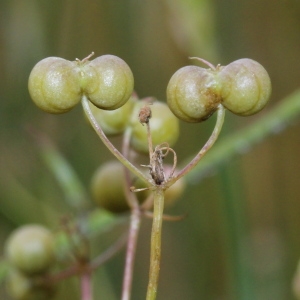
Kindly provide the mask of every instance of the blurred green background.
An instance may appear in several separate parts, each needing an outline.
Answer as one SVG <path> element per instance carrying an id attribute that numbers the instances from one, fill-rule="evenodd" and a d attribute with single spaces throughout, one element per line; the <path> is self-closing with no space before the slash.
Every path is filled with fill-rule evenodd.
<path id="1" fill-rule="evenodd" d="M 213 0 L 97 0 L 93 1 L 73 0 L 38 1 L 2 0 L 0 4 L 0 237 L 2 245 L 11 230 L 24 223 L 39 222 L 57 230 L 60 216 L 72 212 L 64 201 L 64 195 L 54 177 L 41 158 L 39 147 L 28 131 L 37 129 L 49 137 L 73 167 L 83 184 L 88 188 L 91 175 L 100 164 L 112 157 L 85 122 L 80 105 L 66 115 L 48 115 L 34 106 L 29 97 L 27 89 L 28 76 L 33 66 L 44 57 L 57 56 L 72 60 L 85 57 L 93 51 L 97 56 L 110 53 L 119 56 L 129 64 L 135 77 L 135 88 L 140 97 L 153 96 L 165 101 L 165 91 L 169 79 L 178 68 L 190 63 L 188 56 L 197 56 L 222 65 L 243 57 L 255 59 L 268 70 L 273 84 L 273 93 L 269 106 L 257 116 L 243 118 L 227 113 L 221 139 L 262 118 L 286 96 L 299 88 L 300 68 L 300 0 Z M 189 214 L 182 222 L 164 222 L 162 262 L 158 299 L 200 299 L 215 300 L 292 299 L 291 284 L 297 262 L 300 257 L 300 135 L 300 123 L 296 121 L 276 130 L 274 135 L 214 169 L 210 176 L 189 183 L 187 192 L 175 206 L 166 211 L 171 214 Z M 124 252 L 121 252 L 96 273 L 95 280 L 95 299 L 119 299 L 123 274 Z M 208 137 L 214 124 L 214 117 L 205 123 L 196 125 L 181 123 L 181 137 L 175 148 L 181 163 L 201 148 Z M 144 299 L 148 279 L 150 220 L 144 220 L 140 236 L 134 276 L 132 299 Z M 58 292 L 57 299 L 79 299 L 75 281 L 71 281 Z M 105 249 L 107 242 L 103 236 L 99 243 Z M 2 288 L 1 299 L 8 299 Z"/>

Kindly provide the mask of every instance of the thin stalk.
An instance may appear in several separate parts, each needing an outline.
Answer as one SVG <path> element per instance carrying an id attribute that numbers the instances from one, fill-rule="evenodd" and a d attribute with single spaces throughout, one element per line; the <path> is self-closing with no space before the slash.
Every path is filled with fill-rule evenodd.
<path id="1" fill-rule="evenodd" d="M 81 299 L 84 300 L 93 300 L 92 285 L 91 274 L 90 272 L 86 272 L 81 275 Z"/>
<path id="2" fill-rule="evenodd" d="M 125 167 L 125 176 L 126 184 L 124 188 L 126 198 L 131 209 L 130 223 L 126 254 L 124 273 L 123 279 L 122 294 L 122 300 L 129 300 L 131 296 L 132 285 L 133 273 L 135 257 L 137 243 L 141 220 L 141 213 L 138 200 L 135 193 L 130 192 L 129 188 L 130 184 L 129 171 Z M 123 141 L 123 145 L 122 150 L 124 157 L 128 158 L 129 152 L 129 145 L 131 134 L 131 130 L 129 129 L 125 131 Z"/>
<path id="3" fill-rule="evenodd" d="M 151 244 L 150 263 L 150 267 L 148 287 L 146 300 L 154 300 L 156 299 L 158 283 L 160 267 L 161 251 L 161 237 L 162 225 L 164 202 L 164 191 L 161 186 L 157 186 L 153 192 L 154 196 L 154 204 L 153 219 L 151 237 Z"/>
<path id="4" fill-rule="evenodd" d="M 214 144 L 216 141 L 221 131 L 224 122 L 225 114 L 225 109 L 222 104 L 220 104 L 217 111 L 217 120 L 213 131 L 209 139 L 208 140 L 199 152 L 193 159 L 190 163 L 185 166 L 181 171 L 177 173 L 177 175 L 171 178 L 166 184 L 168 187 L 175 183 L 176 181 L 191 171 L 199 162 L 202 158 Z"/>
<path id="5" fill-rule="evenodd" d="M 105 145 L 116 158 L 126 167 L 139 178 L 145 182 L 149 182 L 148 178 L 139 170 L 124 157 L 114 146 L 109 140 L 104 133 L 102 129 L 98 123 L 93 115 L 89 105 L 89 101 L 87 97 L 83 94 L 82 101 L 82 105 L 86 115 L 97 134 Z"/>
<path id="6" fill-rule="evenodd" d="M 129 300 L 131 296 L 132 285 L 133 273 L 135 258 L 136 248 L 141 220 L 141 214 L 139 209 L 135 207 L 132 211 L 130 221 L 130 225 L 127 246 L 125 264 L 123 280 L 122 293 L 122 300 Z"/>

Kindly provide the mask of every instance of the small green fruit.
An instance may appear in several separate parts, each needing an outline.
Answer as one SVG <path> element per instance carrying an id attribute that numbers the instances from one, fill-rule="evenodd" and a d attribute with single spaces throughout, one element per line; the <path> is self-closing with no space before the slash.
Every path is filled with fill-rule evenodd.
<path id="1" fill-rule="evenodd" d="M 152 114 L 150 121 L 151 134 L 152 138 L 153 146 L 154 147 L 165 142 L 171 147 L 175 144 L 178 138 L 179 134 L 179 124 L 178 120 L 172 113 L 166 104 L 162 102 L 157 101 L 149 106 L 151 110 Z M 140 109 L 148 103 L 141 100 L 135 104 L 135 105 L 131 121 L 132 133 L 131 144 L 134 150 L 144 153 L 149 153 L 147 134 L 147 130 L 146 126 L 141 124 L 138 117 Z"/>
<path id="2" fill-rule="evenodd" d="M 111 161 L 102 165 L 97 169 L 92 177 L 91 184 L 91 190 L 92 198 L 97 205 L 113 213 L 120 213 L 128 211 L 129 207 L 124 192 L 125 179 L 124 174 L 124 167 L 119 161 Z M 165 191 L 165 207 L 170 206 L 183 194 L 186 185 L 184 178 L 180 178 L 178 181 Z M 136 193 L 139 202 L 142 203 L 152 194 L 150 190 L 141 191 Z M 132 185 L 137 189 L 147 187 L 146 183 L 139 179 L 133 180 Z M 168 177 L 172 167 L 166 164 L 165 169 L 166 177 Z M 149 171 L 145 168 L 143 168 L 143 172 L 149 175 Z"/>
<path id="3" fill-rule="evenodd" d="M 15 230 L 11 235 L 8 240 L 6 244 L 5 250 L 6 256 L 12 266 L 13 266 L 26 274 L 31 275 L 42 273 L 48 270 L 54 261 L 54 245 L 53 236 L 51 232 L 43 226 L 37 225 L 25 225 Z"/>
<path id="4" fill-rule="evenodd" d="M 133 75 L 128 65 L 119 57 L 112 55 L 103 55 L 82 66 L 81 86 L 88 99 L 96 106 L 101 109 L 108 110 L 114 110 L 124 105 L 130 97 L 133 91 L 134 83 Z"/>
<path id="5" fill-rule="evenodd" d="M 53 298 L 54 290 L 52 287 L 48 286 L 37 285 L 36 277 L 28 277 L 23 274 L 19 270 L 11 268 L 8 273 L 6 279 L 6 289 L 8 294 L 12 299 L 17 300 L 47 300 Z"/>
<path id="6" fill-rule="evenodd" d="M 129 208 L 124 193 L 125 179 L 123 166 L 117 161 L 112 161 L 104 164 L 99 167 L 94 174 L 91 181 L 91 189 L 92 197 L 95 203 L 101 207 L 109 211 L 116 213 L 127 211 Z"/>
<path id="7" fill-rule="evenodd" d="M 72 62 L 58 57 L 48 57 L 37 63 L 32 70 L 29 77 L 28 86 L 30 95 L 34 103 L 41 109 L 49 113 L 57 114 L 64 113 L 72 109 L 81 99 L 81 95 L 82 95 L 79 83 L 79 76 L 76 67 L 76 62 Z"/>
<path id="8" fill-rule="evenodd" d="M 271 95 L 271 83 L 269 75 L 262 65 L 253 60 L 245 58 L 237 60 L 222 68 L 218 74 L 218 78 L 221 84 L 222 104 L 229 110 L 235 114 L 242 116 L 247 116 L 255 114 L 265 107 Z"/>
<path id="9" fill-rule="evenodd" d="M 135 100 L 132 96 L 123 106 L 117 109 L 113 110 L 102 110 L 90 103 L 90 107 L 93 114 L 98 123 L 106 135 L 117 135 L 122 134 L 128 125 L 133 108 Z"/>
<path id="10" fill-rule="evenodd" d="M 216 110 L 221 101 L 220 92 L 220 84 L 218 83 L 217 74 L 218 70 L 205 69 L 197 66 L 185 66 L 177 71 L 171 78 L 167 87 L 167 103 L 172 112 L 180 119 L 187 122 L 200 122 L 205 120 L 211 116 Z"/>

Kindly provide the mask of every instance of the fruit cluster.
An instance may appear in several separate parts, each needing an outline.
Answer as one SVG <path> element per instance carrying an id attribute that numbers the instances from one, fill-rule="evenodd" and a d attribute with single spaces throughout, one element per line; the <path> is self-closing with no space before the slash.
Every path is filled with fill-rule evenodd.
<path id="1" fill-rule="evenodd" d="M 35 225 L 25 225 L 15 230 L 8 239 L 5 246 L 5 254 L 10 266 L 7 278 L 7 287 L 8 293 L 13 299 L 20 300 L 24 300 L 37 299 L 35 300 L 51 299 L 53 292 L 53 287 L 40 280 L 42 275 L 46 275 L 55 261 L 54 248 L 54 239 L 52 233 L 46 228 L 42 226 L 33 224 Z"/>
<path id="2" fill-rule="evenodd" d="M 120 107 L 127 102 L 133 90 L 134 81 L 132 73 L 128 65 L 121 58 L 111 55 L 103 55 L 91 61 L 87 58 L 83 60 L 70 61 L 57 57 L 49 57 L 42 60 L 35 65 L 30 75 L 28 84 L 30 96 L 38 107 L 47 112 L 57 114 L 66 112 L 70 110 L 80 101 L 83 94 L 87 96 L 92 103 L 101 109 L 112 110 Z"/>
<path id="3" fill-rule="evenodd" d="M 205 120 L 211 116 L 218 108 L 220 104 L 235 114 L 242 116 L 247 116 L 255 114 L 264 108 L 270 98 L 271 90 L 271 82 L 267 71 L 256 61 L 249 59 L 239 59 L 224 67 L 220 66 L 215 67 L 208 64 L 212 68 L 206 69 L 195 66 L 187 66 L 180 69 L 172 76 L 167 88 L 167 101 L 170 108 L 175 115 L 180 119 L 187 122 L 200 122 Z"/>
<path id="4" fill-rule="evenodd" d="M 140 111 L 149 104 L 151 108 L 151 135 L 154 146 L 166 143 L 171 147 L 177 140 L 179 133 L 179 124 L 178 119 L 188 122 L 200 122 L 209 118 L 221 105 L 237 115 L 246 116 L 257 113 L 266 105 L 271 93 L 271 83 L 267 71 L 258 63 L 250 59 L 240 59 L 225 66 L 214 66 L 206 61 L 198 59 L 208 65 L 207 69 L 196 66 L 186 66 L 178 70 L 171 78 L 167 87 L 167 104 L 153 99 L 138 99 L 133 92 L 134 81 L 132 73 L 128 65 L 121 59 L 112 55 L 104 55 L 90 61 L 91 55 L 82 60 L 69 61 L 58 57 L 48 57 L 36 64 L 29 77 L 29 91 L 32 99 L 39 108 L 50 113 L 64 113 L 71 109 L 85 96 L 89 101 L 89 107 L 94 117 L 106 135 L 115 135 L 122 134 L 128 128 L 131 132 L 130 147 L 139 152 L 148 153 L 149 149 L 147 131 L 138 117 Z M 97 170 L 92 181 L 92 193 L 96 202 L 113 211 L 122 211 L 128 208 L 122 189 L 124 179 L 121 165 L 117 163 L 108 163 Z"/>

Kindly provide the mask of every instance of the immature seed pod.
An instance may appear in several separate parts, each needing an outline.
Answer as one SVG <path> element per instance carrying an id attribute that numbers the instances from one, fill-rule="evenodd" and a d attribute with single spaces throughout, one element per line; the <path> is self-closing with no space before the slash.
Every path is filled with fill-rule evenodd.
<path id="1" fill-rule="evenodd" d="M 172 112 L 180 119 L 187 122 L 200 122 L 205 120 L 211 116 L 216 110 L 221 100 L 220 93 L 220 86 L 217 80 L 217 70 L 206 69 L 196 66 L 185 66 L 177 71 L 171 78 L 167 87 L 167 103 Z"/>
<path id="2" fill-rule="evenodd" d="M 23 273 L 16 269 L 10 268 L 7 275 L 6 280 L 6 287 L 7 293 L 12 299 L 17 300 L 48 300 L 52 299 L 55 293 L 55 289 L 51 286 L 42 285 L 38 285 L 35 277 L 28 277 Z"/>
<path id="3" fill-rule="evenodd" d="M 175 144 L 178 138 L 179 134 L 179 124 L 178 120 L 172 113 L 166 104 L 162 102 L 156 101 L 153 104 L 149 105 L 151 112 L 151 118 L 149 119 L 151 131 L 153 146 L 155 146 L 165 142 L 171 147 Z M 131 120 L 132 133 L 131 144 L 134 150 L 144 153 L 149 153 L 147 134 L 147 129 L 145 124 L 141 124 L 139 117 L 140 109 L 149 104 L 145 101 L 138 101 L 135 105 Z"/>
<path id="4" fill-rule="evenodd" d="M 113 213 L 120 213 L 128 211 L 129 207 L 124 192 L 125 179 L 124 174 L 124 167 L 119 161 L 109 161 L 98 168 L 92 176 L 91 185 L 91 190 L 92 198 L 97 205 Z M 185 188 L 185 183 L 184 178 L 180 178 L 178 181 L 165 191 L 165 207 L 172 205 L 182 194 Z M 143 203 L 151 194 L 151 190 L 144 190 L 146 191 L 137 192 L 136 194 L 140 203 Z M 136 189 L 145 188 L 147 187 L 146 183 L 140 179 L 132 180 L 132 184 Z M 169 176 L 171 169 L 170 165 L 165 165 L 166 177 Z M 149 170 L 143 168 L 142 172 L 149 175 Z"/>
<path id="5" fill-rule="evenodd" d="M 119 57 L 112 55 L 103 55 L 83 65 L 82 70 L 81 86 L 83 91 L 92 103 L 100 109 L 109 110 L 114 110 L 124 105 L 130 97 L 133 91 L 134 81 L 133 75 L 128 65 Z"/>
<path id="6" fill-rule="evenodd" d="M 72 109 L 81 99 L 81 90 L 79 82 L 80 78 L 76 66 L 76 62 L 72 62 L 58 57 L 49 57 L 42 60 L 35 65 L 30 74 L 28 84 L 29 93 L 34 103 L 41 109 L 49 113 L 57 114 L 64 113 Z"/>
<path id="7" fill-rule="evenodd" d="M 6 256 L 12 266 L 13 266 L 26 274 L 31 275 L 42 273 L 48 270 L 54 261 L 54 245 L 53 236 L 51 232 L 43 226 L 37 225 L 25 225 L 15 230 L 11 235 L 8 240 L 6 244 L 5 250 Z"/>
<path id="8" fill-rule="evenodd" d="M 218 74 L 218 78 L 221 84 L 222 104 L 229 110 L 235 114 L 242 116 L 248 116 L 257 113 L 265 107 L 271 95 L 271 83 L 269 75 L 262 65 L 255 61 L 250 59 L 245 58 L 237 60 L 222 68 Z"/>
<path id="9" fill-rule="evenodd" d="M 123 106 L 117 109 L 113 110 L 102 110 L 95 106 L 90 102 L 90 107 L 93 114 L 98 123 L 106 135 L 118 135 L 123 133 L 129 123 L 133 108 L 136 100 L 131 97 Z"/>
<path id="10" fill-rule="evenodd" d="M 100 166 L 95 172 L 92 178 L 91 183 L 91 191 L 92 197 L 95 203 L 101 207 L 111 212 L 115 213 L 119 213 L 124 212 L 130 210 L 124 193 L 125 179 L 124 172 L 124 168 L 122 164 L 118 161 L 110 161 Z M 146 187 L 146 183 L 139 181 L 133 184 L 138 188 L 142 188 Z M 147 192 L 141 192 L 136 195 L 143 200 L 147 197 Z"/>

